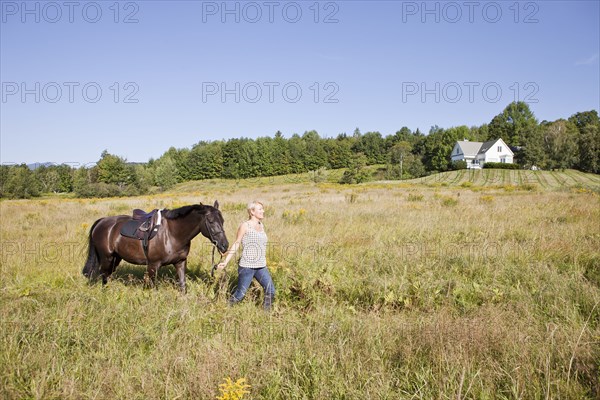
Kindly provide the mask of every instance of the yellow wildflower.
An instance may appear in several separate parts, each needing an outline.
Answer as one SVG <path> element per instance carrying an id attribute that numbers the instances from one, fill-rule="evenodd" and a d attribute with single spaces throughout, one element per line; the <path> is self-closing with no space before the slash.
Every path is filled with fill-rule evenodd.
<path id="1" fill-rule="evenodd" d="M 248 389 L 252 386 L 246 384 L 246 378 L 240 378 L 234 383 L 230 377 L 225 378 L 225 383 L 219 385 L 219 391 L 221 392 L 221 396 L 217 397 L 217 400 L 242 400 L 245 394 L 250 393 L 247 389 Z"/>

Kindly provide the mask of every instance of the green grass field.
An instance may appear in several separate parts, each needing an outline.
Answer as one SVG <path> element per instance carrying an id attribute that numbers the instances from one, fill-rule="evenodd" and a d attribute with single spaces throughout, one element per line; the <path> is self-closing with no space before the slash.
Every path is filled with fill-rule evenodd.
<path id="1" fill-rule="evenodd" d="M 0 334 L 0 399 L 216 399 L 226 378 L 245 378 L 249 388 L 243 399 L 595 399 L 600 393 L 600 176 L 575 172 L 482 170 L 450 172 L 413 181 L 372 183 L 352 186 L 336 185 L 340 172 L 234 181 L 217 180 L 185 183 L 164 194 L 143 197 L 83 200 L 49 196 L 41 199 L 1 201 Z M 232 241 L 238 224 L 245 219 L 245 203 L 258 198 L 266 205 L 265 227 L 269 236 L 268 262 L 277 288 L 276 308 L 270 315 L 261 310 L 261 288 L 253 286 L 240 307 L 226 307 L 227 292 L 235 285 L 237 275 L 233 261 L 220 279 L 210 278 L 211 247 L 203 237 L 194 238 L 188 264 L 188 293 L 182 296 L 176 289 L 174 267 L 161 268 L 157 290 L 143 287 L 144 267 L 122 264 L 106 287 L 88 284 L 82 274 L 90 225 L 99 217 L 127 213 L 134 208 L 172 208 L 201 201 L 210 204 L 216 199 L 221 203 L 227 235 Z"/>

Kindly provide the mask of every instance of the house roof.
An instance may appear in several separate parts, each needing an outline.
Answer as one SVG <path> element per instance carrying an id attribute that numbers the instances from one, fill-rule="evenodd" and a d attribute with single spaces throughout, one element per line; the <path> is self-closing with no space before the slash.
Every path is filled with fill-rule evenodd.
<path id="1" fill-rule="evenodd" d="M 497 139 L 493 140 L 487 141 L 481 144 L 479 151 L 479 153 L 485 153 L 500 139 Z"/>
<path id="2" fill-rule="evenodd" d="M 479 154 L 484 154 L 499 141 L 502 139 L 495 139 L 488 141 L 484 142 L 462 141 L 457 141 L 457 144 L 461 149 L 464 156 L 474 157 Z M 514 154 L 507 145 L 506 149 L 512 154 Z"/>
<path id="3" fill-rule="evenodd" d="M 482 142 L 462 141 L 458 141 L 457 143 L 460 148 L 465 156 L 475 156 L 478 154 L 481 147 L 483 143 Z"/>

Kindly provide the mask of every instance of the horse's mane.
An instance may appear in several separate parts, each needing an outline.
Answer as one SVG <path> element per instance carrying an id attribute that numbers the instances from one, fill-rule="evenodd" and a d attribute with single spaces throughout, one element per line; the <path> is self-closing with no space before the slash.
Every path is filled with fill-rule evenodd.
<path id="1" fill-rule="evenodd" d="M 180 207 L 176 209 L 170 210 L 167 209 L 163 211 L 163 216 L 168 219 L 175 219 L 187 216 L 190 212 L 194 211 L 198 211 L 202 213 L 206 213 L 209 206 L 201 204 L 196 204 L 192 205 L 188 205 Z"/>

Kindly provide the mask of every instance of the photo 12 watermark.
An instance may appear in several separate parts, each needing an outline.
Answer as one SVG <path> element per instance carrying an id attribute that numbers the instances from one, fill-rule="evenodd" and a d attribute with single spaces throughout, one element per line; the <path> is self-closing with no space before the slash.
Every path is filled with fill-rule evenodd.
<path id="1" fill-rule="evenodd" d="M 401 18 L 403 23 L 413 22 L 428 23 L 475 23 L 479 22 L 495 24 L 504 21 L 509 21 L 516 24 L 520 23 L 531 24 L 539 23 L 538 15 L 540 7 L 538 2 L 523 2 L 519 1 L 493 2 L 466 1 L 462 2 L 448 1 L 425 1 L 417 2 L 413 1 L 407 2 L 402 2 L 402 14 Z"/>
<path id="2" fill-rule="evenodd" d="M 270 81 L 266 82 L 202 82 L 202 103 L 216 102 L 227 103 L 274 103 L 278 102 L 293 103 L 297 103 L 301 101 L 310 101 L 315 103 L 334 104 L 341 102 L 338 97 L 340 90 L 339 85 L 335 82 L 313 82 L 309 84 L 303 84 L 295 81 L 281 82 Z"/>
<path id="3" fill-rule="evenodd" d="M 473 241 L 459 241 L 447 243 L 399 241 L 393 245 L 403 262 L 408 263 L 419 261 L 439 262 L 441 266 L 446 266 L 449 259 L 454 259 L 469 264 L 474 264 L 492 262 L 509 257 L 516 259 L 526 260 L 527 263 L 535 263 L 537 260 L 533 256 L 534 253 L 531 248 L 525 247 L 518 243 L 506 241 L 506 242 L 487 241 L 483 242 Z"/>
<path id="4" fill-rule="evenodd" d="M 261 23 L 274 23 L 279 22 L 295 24 L 304 21 L 315 23 L 334 24 L 339 22 L 338 14 L 340 9 L 339 2 L 318 2 L 273 1 L 257 2 L 251 1 L 247 2 L 237 1 L 204 1 L 202 4 L 202 23 L 247 23 L 252 24 Z"/>
<path id="5" fill-rule="evenodd" d="M 50 24 L 65 23 L 86 23 L 95 24 L 104 21 L 116 23 L 131 24 L 139 23 L 139 16 L 140 6 L 138 2 L 127 2 L 107 1 L 93 2 L 65 1 L 58 2 L 54 1 L 2 1 L 0 9 L 2 23 L 46 23 Z"/>
<path id="6" fill-rule="evenodd" d="M 528 103 L 538 103 L 539 99 L 536 97 L 540 90 L 539 85 L 535 82 L 513 82 L 509 85 L 505 86 L 497 82 L 492 81 L 488 82 L 477 82 L 473 81 L 463 82 L 416 82 L 402 82 L 402 103 L 417 102 L 426 103 L 430 102 L 435 103 L 474 103 L 478 102 L 497 103 L 502 101 L 517 102 L 522 101 Z"/>
<path id="7" fill-rule="evenodd" d="M 340 257 L 342 250 L 340 246 L 332 242 L 321 242 L 317 241 L 309 244 L 302 244 L 295 242 L 283 242 L 269 241 L 264 255 L 269 262 L 285 263 L 291 265 L 297 265 L 303 262 L 316 262 L 324 264 L 334 264 L 340 261 Z M 214 247 L 212 244 L 203 242 L 200 246 L 200 253 L 210 255 Z M 249 245 L 249 254 L 255 254 L 258 259 L 263 252 L 262 249 L 256 246 Z M 236 258 L 240 257 L 242 252 L 240 248 L 236 253 Z"/>
<path id="8" fill-rule="evenodd" d="M 139 85 L 135 82 L 114 82 L 110 84 L 102 84 L 94 81 L 82 82 L 71 81 L 65 82 L 25 82 L 3 81 L 1 84 L 1 99 L 2 103 L 18 102 L 23 103 L 97 103 L 101 101 L 111 101 L 115 103 L 139 103 L 138 95 L 140 90 Z"/>
<path id="9" fill-rule="evenodd" d="M 4 265 L 13 262 L 22 262 L 26 261 L 41 264 L 71 264 L 83 259 L 86 248 L 81 242 L 60 241 L 2 241 L 0 244 L 0 259 Z"/>

